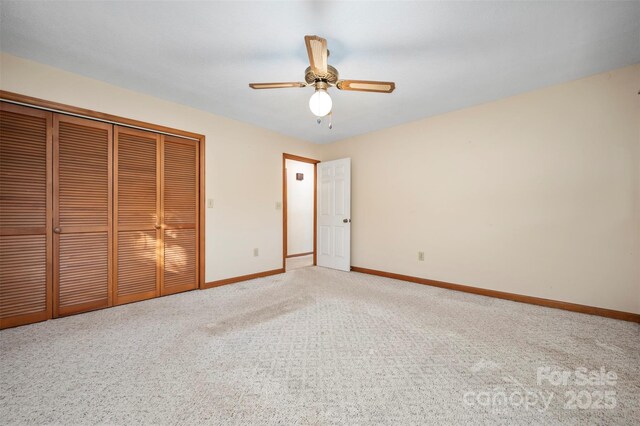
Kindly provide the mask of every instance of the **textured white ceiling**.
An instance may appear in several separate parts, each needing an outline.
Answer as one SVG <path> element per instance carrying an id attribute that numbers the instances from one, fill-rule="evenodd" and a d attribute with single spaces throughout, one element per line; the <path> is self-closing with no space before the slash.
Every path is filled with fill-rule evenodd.
<path id="1" fill-rule="evenodd" d="M 162 2 L 68 2 L 2 1 L 0 5 L 0 50 L 134 90 L 261 126 L 313 142 L 325 143 L 418 119 L 640 62 L 640 2 L 434 2 L 412 1 L 376 2 L 219 2 L 166 1 Z M 343 79 L 395 80 L 398 89 L 391 95 L 330 90 L 334 103 L 334 129 L 317 125 L 307 106 L 312 88 L 255 91 L 248 88 L 248 82 L 303 81 L 307 61 L 303 35 L 316 34 L 326 38 L 331 52 L 330 63 L 338 68 Z"/>

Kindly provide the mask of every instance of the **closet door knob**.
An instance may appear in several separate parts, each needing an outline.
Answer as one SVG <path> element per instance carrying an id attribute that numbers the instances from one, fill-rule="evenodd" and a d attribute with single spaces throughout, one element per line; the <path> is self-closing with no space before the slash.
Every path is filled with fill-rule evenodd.
<path id="1" fill-rule="evenodd" d="M 161 229 L 161 225 L 159 224 L 155 224 L 154 227 L 156 229 Z"/>
<path id="2" fill-rule="evenodd" d="M 55 227 L 53 230 L 54 233 L 59 234 L 61 233 L 61 229 L 59 227 Z"/>

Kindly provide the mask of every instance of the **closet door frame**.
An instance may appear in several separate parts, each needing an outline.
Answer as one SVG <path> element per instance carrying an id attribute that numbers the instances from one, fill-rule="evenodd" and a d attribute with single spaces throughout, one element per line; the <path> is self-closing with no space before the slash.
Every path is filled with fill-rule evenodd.
<path id="1" fill-rule="evenodd" d="M 46 200 L 45 227 L 44 231 L 45 237 L 46 276 L 45 293 L 46 306 L 44 311 L 18 315 L 0 320 L 0 329 L 23 325 L 46 320 L 52 318 L 53 306 L 53 293 L 52 289 L 53 269 L 52 224 L 53 198 L 53 114 L 50 112 L 0 101 L 0 109 L 8 112 L 44 118 L 46 123 L 46 179 Z M 1 235 L 6 236 L 39 234 L 40 228 L 7 227 L 0 229 Z"/>
<path id="2" fill-rule="evenodd" d="M 206 140 L 205 135 L 165 126 L 128 118 L 106 113 L 25 95 L 0 89 L 0 100 L 20 104 L 38 109 L 69 114 L 128 127 L 154 131 L 163 134 L 168 134 L 191 139 L 198 141 L 199 164 L 198 177 L 199 183 L 198 230 L 197 234 L 198 238 L 198 288 L 204 289 L 205 279 L 205 155 L 205 146 Z"/>

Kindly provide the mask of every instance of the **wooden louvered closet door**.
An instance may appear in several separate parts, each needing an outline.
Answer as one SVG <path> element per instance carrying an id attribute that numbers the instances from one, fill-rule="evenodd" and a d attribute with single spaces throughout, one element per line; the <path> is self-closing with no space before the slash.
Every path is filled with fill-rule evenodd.
<path id="1" fill-rule="evenodd" d="M 40 110 L 4 103 L 0 103 L 0 328 L 4 328 L 49 319 L 52 314 L 51 273 L 51 247 L 52 113 Z"/>
<path id="2" fill-rule="evenodd" d="M 114 252 L 114 286 L 115 304 L 127 303 L 160 296 L 161 262 L 161 247 L 160 243 L 162 236 L 161 224 L 160 138 L 159 134 L 116 126 L 114 144 L 114 209 L 115 213 L 114 224 L 115 229 Z"/>
<path id="3" fill-rule="evenodd" d="M 198 165 L 199 159 L 198 145 L 196 141 L 166 135 L 162 135 L 162 198 L 163 220 L 163 260 L 162 295 L 170 294 L 197 288 L 198 280 L 198 230 L 198 207 L 199 203 L 198 194 Z"/>
<path id="4" fill-rule="evenodd" d="M 111 306 L 111 269 L 112 181 L 112 124 L 58 114 L 54 114 L 54 215 L 53 219 L 54 233 L 54 317 Z"/>

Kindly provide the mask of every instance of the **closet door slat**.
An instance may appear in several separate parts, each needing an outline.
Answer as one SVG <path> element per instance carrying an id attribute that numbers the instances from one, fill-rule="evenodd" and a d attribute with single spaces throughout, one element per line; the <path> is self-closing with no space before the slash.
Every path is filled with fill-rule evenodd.
<path id="1" fill-rule="evenodd" d="M 112 183 L 112 124 L 104 123 L 55 113 L 54 121 L 54 316 L 61 316 L 111 306 L 111 265 Z"/>

